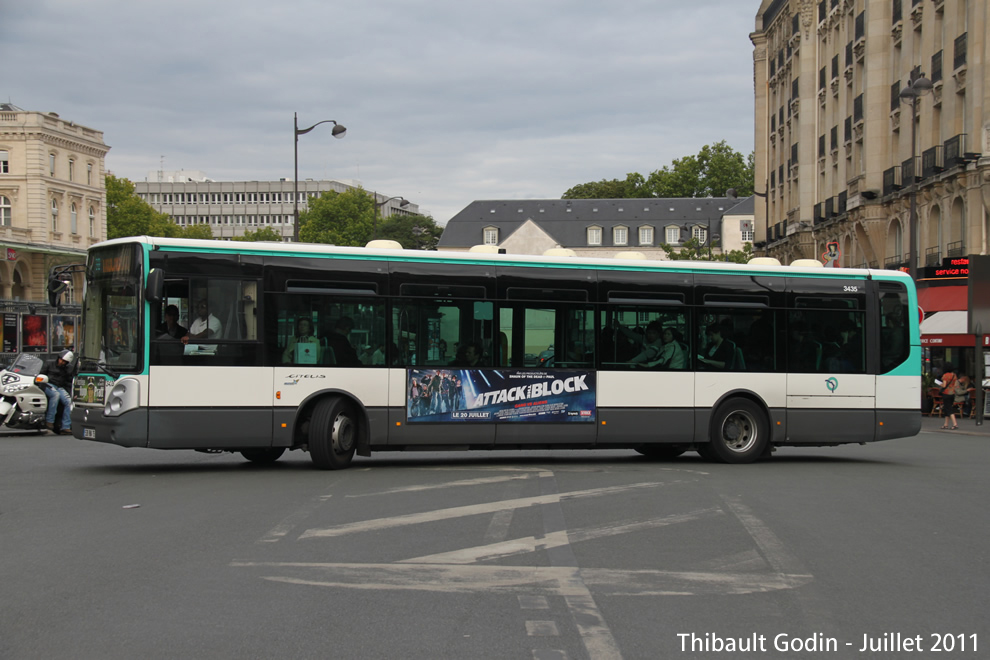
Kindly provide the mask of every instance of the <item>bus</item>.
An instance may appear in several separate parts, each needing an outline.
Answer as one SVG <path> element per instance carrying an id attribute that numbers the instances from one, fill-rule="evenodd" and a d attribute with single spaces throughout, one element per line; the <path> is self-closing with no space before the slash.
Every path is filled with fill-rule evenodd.
<path id="1" fill-rule="evenodd" d="M 896 271 L 778 265 L 777 260 L 755 259 L 751 264 L 414 251 L 375 241 L 365 248 L 132 237 L 106 241 L 88 249 L 79 370 L 73 388 L 72 432 L 76 438 L 130 447 L 240 453 L 249 461 L 271 463 L 288 450 L 308 451 L 316 467 L 336 470 L 371 452 L 412 450 L 627 449 L 665 460 L 692 450 L 716 462 L 750 463 L 783 446 L 830 446 L 912 436 L 920 431 L 920 340 L 915 287 L 906 275 Z"/>

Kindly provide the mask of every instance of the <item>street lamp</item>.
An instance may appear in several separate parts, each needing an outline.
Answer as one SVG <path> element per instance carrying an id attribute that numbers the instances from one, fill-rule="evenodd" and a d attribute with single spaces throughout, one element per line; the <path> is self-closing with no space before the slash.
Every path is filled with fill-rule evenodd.
<path id="1" fill-rule="evenodd" d="M 393 196 L 381 202 L 376 202 L 375 207 L 374 228 L 373 235 L 374 239 L 378 238 L 377 228 L 380 211 L 381 208 L 390 201 L 395 200 L 400 200 L 399 203 L 400 208 L 406 208 L 411 202 L 400 196 Z"/>
<path id="2" fill-rule="evenodd" d="M 916 281 L 917 276 L 918 256 L 917 215 L 916 194 L 918 178 L 916 172 L 916 128 L 919 102 L 920 96 L 932 90 L 933 86 L 932 82 L 923 76 L 918 69 L 912 71 L 907 85 L 899 94 L 900 100 L 910 102 L 912 111 L 911 122 L 911 162 L 909 238 L 909 272 L 912 280 Z"/>
<path id="3" fill-rule="evenodd" d="M 299 221 L 298 198 L 298 136 L 310 132 L 317 126 L 324 123 L 333 123 L 332 135 L 336 138 L 343 138 L 346 132 L 346 128 L 333 120 L 323 120 L 307 128 L 302 130 L 298 128 L 298 122 L 297 113 L 294 113 L 294 214 L 293 237 L 294 242 L 299 242 Z"/>

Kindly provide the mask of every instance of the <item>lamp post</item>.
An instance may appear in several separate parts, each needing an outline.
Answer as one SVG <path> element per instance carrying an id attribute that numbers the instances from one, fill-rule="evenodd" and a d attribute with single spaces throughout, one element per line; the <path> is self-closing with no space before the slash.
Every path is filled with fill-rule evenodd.
<path id="1" fill-rule="evenodd" d="M 909 272 L 912 279 L 916 281 L 919 254 L 917 228 L 918 221 L 916 199 L 917 180 L 916 167 L 916 128 L 919 100 L 921 95 L 932 90 L 933 86 L 932 82 L 923 76 L 920 71 L 916 69 L 911 74 L 907 85 L 899 94 L 900 100 L 910 102 L 912 112 L 911 117 L 911 162 L 909 240 Z"/>
<path id="2" fill-rule="evenodd" d="M 298 198 L 298 136 L 310 132 L 317 126 L 324 123 L 333 123 L 332 136 L 339 139 L 344 137 L 347 129 L 333 120 L 324 120 L 304 129 L 299 129 L 297 113 L 294 113 L 294 211 L 293 242 L 299 242 L 299 221 Z"/>
<path id="3" fill-rule="evenodd" d="M 378 230 L 377 232 L 378 219 L 381 208 L 390 201 L 395 200 L 400 200 L 399 205 L 403 209 L 411 203 L 401 196 L 393 196 L 381 202 L 375 202 L 375 209 L 373 238 L 378 239 Z M 377 199 L 377 192 L 376 197 Z"/>

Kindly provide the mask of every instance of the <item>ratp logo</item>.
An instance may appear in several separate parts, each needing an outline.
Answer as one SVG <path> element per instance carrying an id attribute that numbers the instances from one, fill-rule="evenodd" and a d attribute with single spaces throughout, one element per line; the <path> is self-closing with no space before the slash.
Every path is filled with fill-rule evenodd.
<path id="1" fill-rule="evenodd" d="M 831 377 L 825 381 L 827 387 L 831 393 L 835 392 L 838 386 L 838 382 L 836 378 Z"/>

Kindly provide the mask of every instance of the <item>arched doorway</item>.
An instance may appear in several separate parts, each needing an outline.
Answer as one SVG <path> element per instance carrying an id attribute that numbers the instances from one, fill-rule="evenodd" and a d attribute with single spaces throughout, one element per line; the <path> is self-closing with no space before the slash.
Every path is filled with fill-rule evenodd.
<path id="1" fill-rule="evenodd" d="M 11 280 L 11 299 L 19 301 L 25 300 L 27 291 L 30 281 L 26 274 L 26 270 L 22 264 L 18 263 L 14 269 Z"/>
<path id="2" fill-rule="evenodd" d="M 925 233 L 925 241 L 919 248 L 921 260 L 918 266 L 937 265 L 941 260 L 944 244 L 943 239 L 943 227 L 941 210 L 939 206 L 933 205 L 930 210 L 927 221 L 927 230 Z"/>

